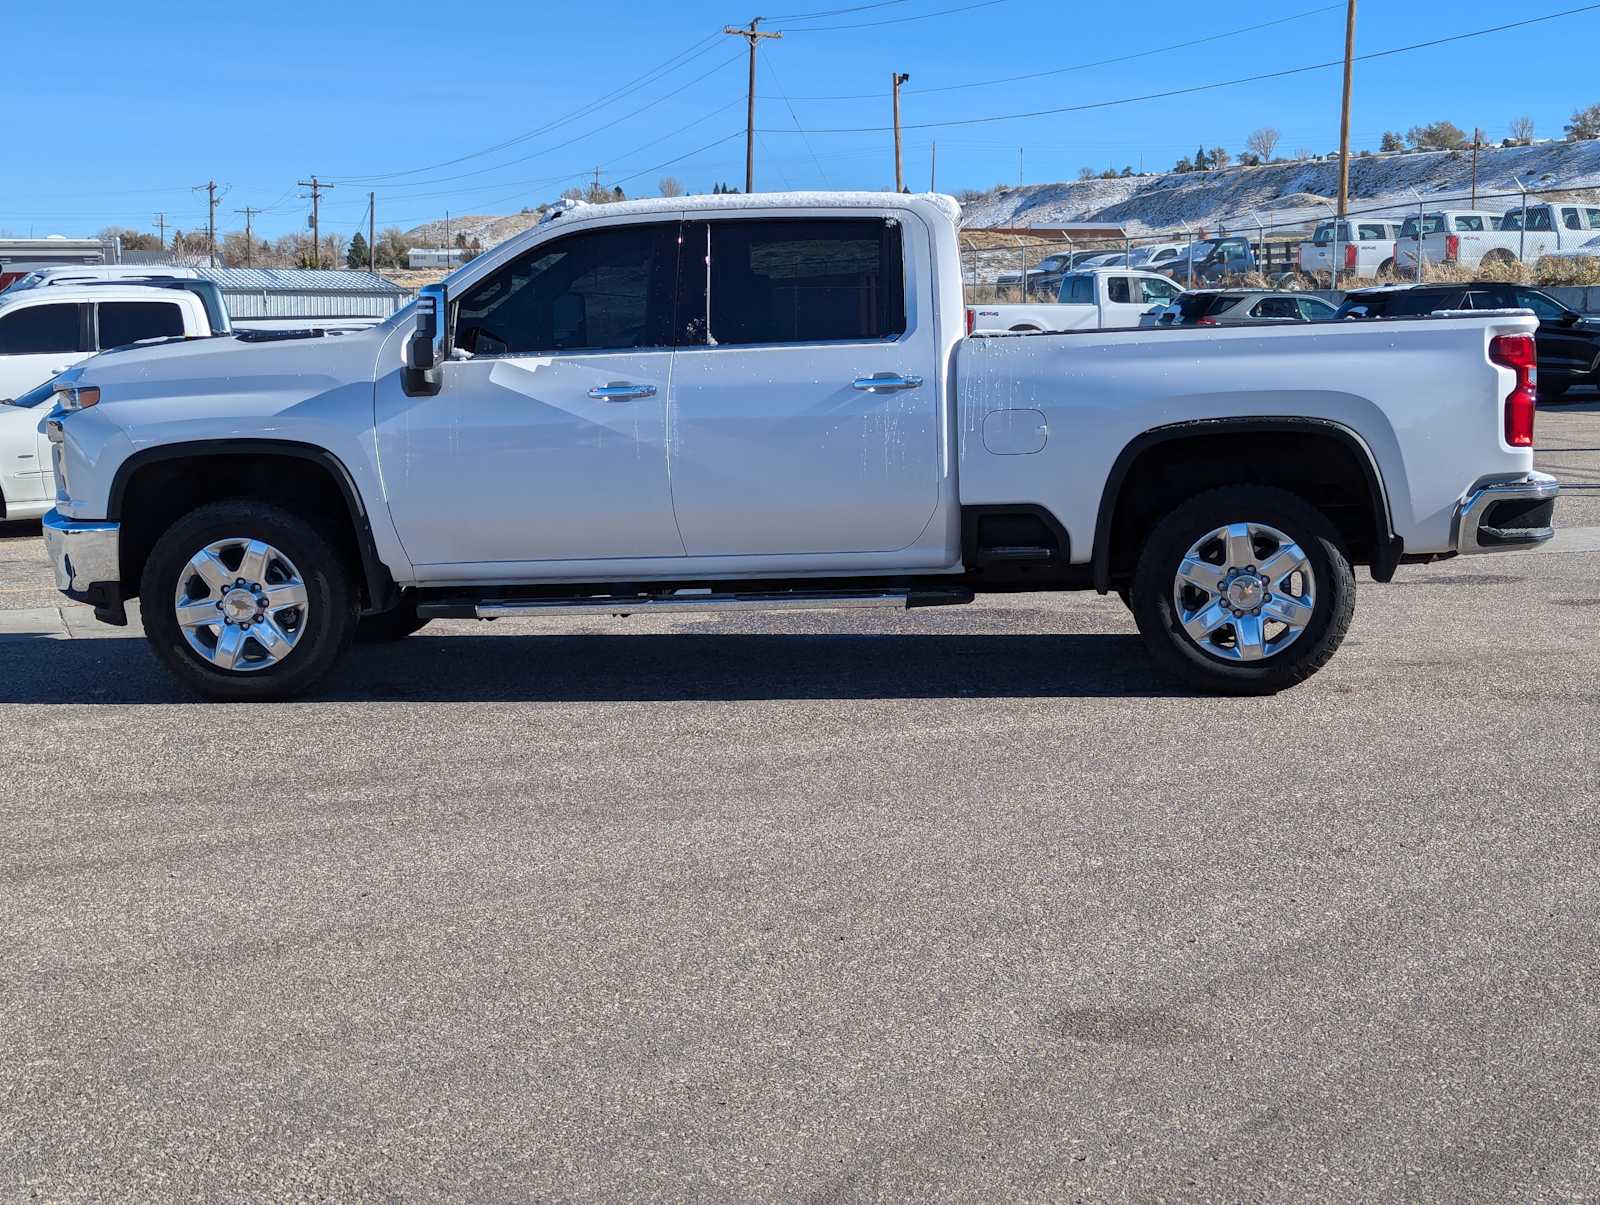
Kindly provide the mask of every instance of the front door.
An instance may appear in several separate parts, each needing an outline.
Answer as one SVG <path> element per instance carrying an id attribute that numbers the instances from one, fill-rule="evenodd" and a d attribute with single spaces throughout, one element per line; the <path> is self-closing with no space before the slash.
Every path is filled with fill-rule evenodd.
<path id="1" fill-rule="evenodd" d="M 939 366 L 931 305 L 905 286 L 915 227 L 885 216 L 742 220 L 733 217 L 686 225 L 681 311 L 699 306 L 704 314 L 674 363 L 670 456 L 674 505 L 687 552 L 692 556 L 786 555 L 895 552 L 915 543 L 937 508 L 940 487 Z"/>
<path id="2" fill-rule="evenodd" d="M 17 398 L 90 355 L 85 308 L 78 303 L 46 303 L 17 304 L 0 313 L 0 398 Z"/>
<path id="3" fill-rule="evenodd" d="M 539 244 L 451 298 L 456 356 L 441 366 L 442 388 L 436 397 L 409 397 L 401 391 L 398 365 L 379 377 L 376 414 L 379 452 L 392 519 L 413 565 L 437 567 L 431 580 L 537 576 L 539 571 L 513 568 L 531 563 L 682 557 L 667 476 L 666 417 L 673 362 L 672 313 L 679 224 L 669 221 L 581 229 Z"/>

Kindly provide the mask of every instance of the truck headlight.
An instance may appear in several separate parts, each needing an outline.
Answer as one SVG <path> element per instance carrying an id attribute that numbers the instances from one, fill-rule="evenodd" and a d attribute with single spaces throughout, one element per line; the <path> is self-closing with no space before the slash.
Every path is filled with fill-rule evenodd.
<path id="1" fill-rule="evenodd" d="M 100 390 L 93 386 L 81 386 L 73 382 L 67 382 L 58 386 L 55 392 L 57 402 L 64 412 L 76 412 L 96 405 L 100 399 Z"/>

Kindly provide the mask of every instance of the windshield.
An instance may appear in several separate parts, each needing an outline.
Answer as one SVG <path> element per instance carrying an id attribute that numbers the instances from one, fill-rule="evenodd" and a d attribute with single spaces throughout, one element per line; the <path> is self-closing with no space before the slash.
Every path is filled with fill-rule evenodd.
<path id="1" fill-rule="evenodd" d="M 19 397 L 9 402 L 10 405 L 23 408 L 33 408 L 49 402 L 53 396 L 54 392 L 52 379 L 23 394 Z"/>
<path id="2" fill-rule="evenodd" d="M 1216 245 L 1214 241 L 1206 241 L 1193 244 L 1190 249 L 1190 253 L 1194 259 L 1198 260 L 1210 254 Z"/>
<path id="3" fill-rule="evenodd" d="M 1442 214 L 1424 214 L 1423 223 L 1423 231 L 1424 235 L 1436 233 L 1444 229 L 1444 218 Z M 1405 219 L 1401 229 L 1400 238 L 1405 239 L 1416 239 L 1419 218 L 1413 216 Z"/>

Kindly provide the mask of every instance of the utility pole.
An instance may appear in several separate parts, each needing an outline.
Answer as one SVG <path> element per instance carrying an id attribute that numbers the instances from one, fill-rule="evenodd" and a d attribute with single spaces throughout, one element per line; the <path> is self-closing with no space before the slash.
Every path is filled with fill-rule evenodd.
<path id="1" fill-rule="evenodd" d="M 907 73 L 892 73 L 894 148 L 895 176 L 895 192 L 905 192 L 903 168 L 900 111 L 900 87 L 911 78 Z"/>
<path id="2" fill-rule="evenodd" d="M 1349 142 L 1357 0 L 1348 0 L 1346 30 L 1343 89 L 1341 120 L 1339 182 L 1337 219 L 1342 220 L 1347 216 L 1349 187 Z"/>
<path id="3" fill-rule="evenodd" d="M 754 192 L 754 164 L 756 97 L 756 61 L 759 42 L 764 39 L 781 39 L 782 34 L 775 32 L 758 32 L 757 25 L 765 18 L 755 17 L 750 22 L 748 29 L 726 26 L 723 34 L 742 37 L 747 40 L 749 51 L 748 95 L 747 104 L 747 147 L 745 192 Z"/>
<path id="4" fill-rule="evenodd" d="M 253 267 L 253 252 L 252 219 L 254 214 L 262 212 L 259 208 L 253 208 L 247 206 L 233 212 L 243 213 L 246 219 L 246 267 Z"/>
<path id="5" fill-rule="evenodd" d="M 217 185 L 214 180 L 210 180 L 204 185 L 194 186 L 193 191 L 205 190 L 208 194 L 208 252 L 209 264 L 214 267 L 216 262 L 215 216 L 216 208 L 218 202 Z"/>
<path id="6" fill-rule="evenodd" d="M 1476 210 L 1476 197 L 1478 166 L 1478 156 L 1482 135 L 1481 128 L 1475 127 L 1473 134 L 1471 181 L 1471 200 L 1470 207 Z"/>
<path id="7" fill-rule="evenodd" d="M 316 176 L 312 175 L 310 181 L 298 181 L 299 186 L 309 188 L 312 205 L 311 222 L 313 236 L 312 267 L 320 268 L 320 239 L 319 204 L 321 191 L 333 188 L 332 185 L 321 184 Z"/>
<path id="8" fill-rule="evenodd" d="M 160 250 L 164 251 L 166 249 L 165 228 L 165 214 L 162 212 L 155 215 L 158 222 Z"/>
<path id="9" fill-rule="evenodd" d="M 369 268 L 375 274 L 377 270 L 376 263 L 375 214 L 375 192 L 369 192 Z"/>
<path id="10" fill-rule="evenodd" d="M 1019 188 L 1023 186 L 1024 176 L 1023 157 L 1025 148 L 1019 147 L 1018 156 L 1019 154 L 1019 165 L 1018 184 Z"/>

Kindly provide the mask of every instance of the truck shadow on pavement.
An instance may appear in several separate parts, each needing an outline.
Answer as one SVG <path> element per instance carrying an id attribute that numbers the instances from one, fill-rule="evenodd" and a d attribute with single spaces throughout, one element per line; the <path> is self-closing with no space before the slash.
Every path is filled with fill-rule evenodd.
<path id="1" fill-rule="evenodd" d="M 353 648 L 304 704 L 362 702 L 633 702 L 894 699 L 993 697 L 1183 697 L 1193 693 L 1156 671 L 1137 636 L 1106 634 L 691 634 L 503 636 L 430 636 L 423 632 L 395 645 Z M 0 642 L 0 703 L 107 704 L 167 704 L 195 702 L 157 663 L 142 639 L 11 638 Z"/>

